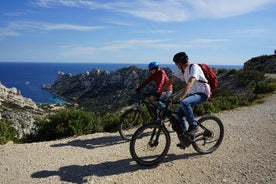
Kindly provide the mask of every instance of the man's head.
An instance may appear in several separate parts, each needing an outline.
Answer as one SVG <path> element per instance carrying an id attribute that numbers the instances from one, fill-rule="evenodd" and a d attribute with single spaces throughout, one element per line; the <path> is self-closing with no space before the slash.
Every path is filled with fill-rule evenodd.
<path id="1" fill-rule="evenodd" d="M 180 52 L 176 54 L 175 54 L 173 58 L 173 60 L 177 66 L 178 68 L 183 69 L 185 68 L 189 60 L 188 55 L 184 52 Z"/>
<path id="2" fill-rule="evenodd" d="M 148 68 L 151 73 L 155 73 L 156 71 L 159 67 L 159 63 L 155 61 L 154 61 L 150 63 L 149 62 Z"/>
<path id="3" fill-rule="evenodd" d="M 174 55 L 173 60 L 175 63 L 186 64 L 187 64 L 189 59 L 187 54 L 184 52 L 180 52 Z"/>

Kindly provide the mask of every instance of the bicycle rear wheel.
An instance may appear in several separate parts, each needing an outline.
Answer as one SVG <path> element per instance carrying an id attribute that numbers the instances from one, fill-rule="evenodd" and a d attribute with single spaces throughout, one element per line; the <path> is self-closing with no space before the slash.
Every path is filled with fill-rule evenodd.
<path id="1" fill-rule="evenodd" d="M 217 149 L 220 145 L 222 142 L 224 134 L 224 129 L 222 121 L 217 117 L 212 115 L 207 115 L 205 116 L 204 116 L 198 120 L 198 131 L 195 135 L 195 137 L 192 143 L 193 148 L 198 152 L 204 154 L 211 153 Z"/>
<path id="2" fill-rule="evenodd" d="M 135 109 L 133 108 L 134 109 L 130 109 L 124 112 L 121 116 L 119 127 L 119 133 L 122 138 L 129 141 L 136 130 L 137 128 L 138 127 L 145 123 L 145 116 L 144 112 L 139 109 Z"/>
<path id="3" fill-rule="evenodd" d="M 144 125 L 138 129 L 137 130 L 134 134 L 131 140 L 130 145 L 130 152 L 133 159 L 139 164 L 145 166 L 152 166 L 157 164 L 165 157 L 168 152 L 170 145 L 170 136 L 168 130 L 164 127 L 155 123 L 150 123 Z"/>

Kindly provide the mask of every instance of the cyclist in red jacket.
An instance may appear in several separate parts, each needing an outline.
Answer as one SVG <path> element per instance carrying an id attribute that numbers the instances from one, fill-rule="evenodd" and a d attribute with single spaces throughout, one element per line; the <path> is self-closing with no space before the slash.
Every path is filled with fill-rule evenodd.
<path id="1" fill-rule="evenodd" d="M 150 98 L 152 99 L 150 100 L 154 100 L 158 98 L 162 101 L 166 100 L 172 93 L 173 86 L 172 84 L 170 85 L 166 88 L 167 90 L 163 92 L 161 91 L 163 86 L 169 81 L 169 79 L 165 71 L 159 67 L 159 63 L 155 61 L 150 63 L 149 63 L 148 67 L 150 74 L 148 78 L 144 80 L 144 82 L 135 90 L 138 92 L 149 84 L 150 82 L 155 81 L 156 85 L 156 88 L 155 93 L 151 94 Z"/>

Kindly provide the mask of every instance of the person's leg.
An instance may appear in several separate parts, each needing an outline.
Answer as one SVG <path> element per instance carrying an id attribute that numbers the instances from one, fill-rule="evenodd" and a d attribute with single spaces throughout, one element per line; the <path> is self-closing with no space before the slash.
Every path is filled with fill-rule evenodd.
<path id="1" fill-rule="evenodd" d="M 202 103 L 206 101 L 207 101 L 208 98 L 206 94 L 202 93 L 195 93 L 188 96 L 183 100 L 181 101 L 180 106 L 182 109 L 189 124 L 190 125 L 197 125 L 197 121 L 195 119 L 192 107 L 193 107 Z"/>
<path id="2" fill-rule="evenodd" d="M 185 118 L 184 112 L 181 107 L 179 107 L 176 112 L 177 112 L 177 116 L 176 116 L 178 120 L 180 123 L 182 129 L 184 133 L 187 131 L 185 119 L 184 116 Z"/>
<path id="3" fill-rule="evenodd" d="M 172 95 L 172 91 L 165 91 L 167 92 L 163 92 L 161 97 L 160 98 L 159 97 L 160 101 L 164 102 L 166 100 Z"/>
<path id="4" fill-rule="evenodd" d="M 160 96 L 158 102 L 155 103 L 160 107 L 165 108 L 166 105 L 162 102 L 164 102 L 171 96 L 172 92 L 171 91 L 167 91 L 163 93 L 162 92 L 162 96 Z"/>
<path id="5" fill-rule="evenodd" d="M 186 123 L 185 121 L 184 112 L 180 106 L 179 106 L 176 112 L 177 112 L 177 116 L 176 117 L 178 120 L 182 129 L 183 133 L 177 133 L 178 138 L 180 142 L 180 143 L 177 144 L 177 148 L 178 147 L 182 149 L 186 149 L 184 148 L 190 146 L 186 144 L 185 139 L 185 134 L 187 131 Z"/>

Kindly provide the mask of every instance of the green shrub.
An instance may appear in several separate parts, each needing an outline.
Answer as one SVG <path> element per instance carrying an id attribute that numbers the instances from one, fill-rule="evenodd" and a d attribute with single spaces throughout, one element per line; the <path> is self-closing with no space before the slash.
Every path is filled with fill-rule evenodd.
<path id="1" fill-rule="evenodd" d="M 228 69 L 218 69 L 216 74 L 219 75 L 225 73 L 229 72 L 228 71 Z"/>
<path id="2" fill-rule="evenodd" d="M 242 70 L 232 69 L 231 69 L 228 74 L 229 75 L 238 75 L 241 71 Z"/>
<path id="3" fill-rule="evenodd" d="M 58 139 L 71 136 L 78 135 L 88 134 L 98 132 L 112 132 L 117 131 L 119 120 L 119 116 L 112 113 L 108 113 L 101 117 L 99 114 L 95 114 L 87 112 L 81 110 L 63 109 L 49 116 L 49 117 L 37 120 L 36 125 L 36 130 L 30 135 L 23 138 L 24 142 L 29 142 L 46 141 Z"/>
<path id="4" fill-rule="evenodd" d="M 93 119 L 95 119 L 93 115 L 94 114 L 89 113 L 79 110 L 63 109 L 50 116 L 47 118 L 41 119 L 36 122 L 37 130 L 36 128 L 35 133 L 32 134 L 26 139 L 32 142 L 33 141 L 44 141 L 57 139 L 71 136 L 76 135 L 88 134 L 91 133 L 96 132 L 95 127 L 95 125 Z"/>
<path id="5" fill-rule="evenodd" d="M 4 144 L 8 142 L 9 141 L 15 141 L 16 139 L 16 137 L 17 133 L 15 128 L 9 125 L 6 121 L 7 120 L 2 119 L 0 122 L 0 144 Z"/>
<path id="6" fill-rule="evenodd" d="M 118 127 L 120 118 L 121 117 L 113 113 L 109 113 L 105 114 L 101 119 L 101 122 L 104 128 L 103 131 L 108 132 L 113 132 L 118 131 Z"/>
<path id="7" fill-rule="evenodd" d="M 211 114 L 211 112 L 215 112 L 215 108 L 213 103 L 209 102 L 206 102 L 202 104 L 194 107 L 194 111 L 193 111 L 195 116 L 201 116 L 207 114 Z"/>
<path id="8" fill-rule="evenodd" d="M 268 80 L 261 81 L 256 84 L 254 92 L 256 94 L 262 94 L 274 92 L 276 88 L 276 84 L 275 80 L 270 79 L 266 79 Z"/>
<path id="9" fill-rule="evenodd" d="M 217 96 L 216 97 L 211 99 L 211 101 L 210 101 L 194 107 L 194 112 L 195 116 L 201 116 L 207 114 L 218 112 L 226 110 L 230 110 L 241 106 L 247 106 L 251 104 L 248 100 L 244 99 L 241 99 L 237 96 L 228 94 L 225 92 L 226 95 L 219 94 L 221 95 Z"/>
<path id="10" fill-rule="evenodd" d="M 265 78 L 265 76 L 263 72 L 256 71 L 252 70 L 247 71 L 243 70 L 241 70 L 236 74 L 238 75 L 237 86 L 238 87 L 245 87 L 251 83 L 254 83 L 252 84 L 259 82 L 259 81 L 263 81 Z"/>

